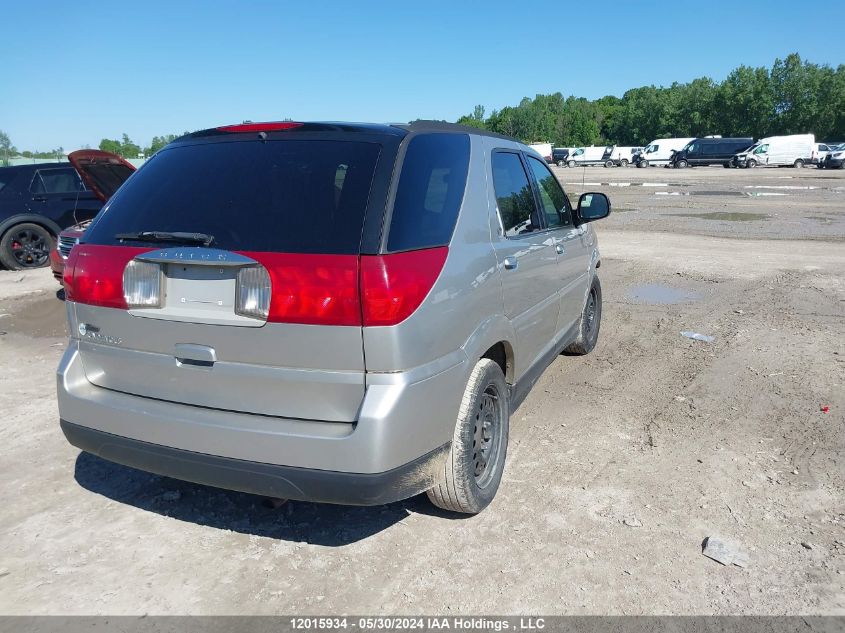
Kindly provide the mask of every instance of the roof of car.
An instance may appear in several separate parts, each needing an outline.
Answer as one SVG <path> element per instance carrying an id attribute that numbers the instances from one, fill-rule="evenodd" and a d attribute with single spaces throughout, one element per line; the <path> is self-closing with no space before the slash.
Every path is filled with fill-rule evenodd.
<path id="1" fill-rule="evenodd" d="M 48 168 L 73 167 L 67 162 L 50 162 L 46 163 L 34 163 L 19 165 L 4 167 L 0 167 L 0 173 L 6 173 L 8 174 L 29 171 L 34 171 L 38 169 Z"/>
<path id="2" fill-rule="evenodd" d="M 283 130 L 282 133 L 299 132 L 321 132 L 326 131 L 353 132 L 399 136 L 404 136 L 410 133 L 433 132 L 459 132 L 476 135 L 493 137 L 516 142 L 521 142 L 506 136 L 478 128 L 440 121 L 419 120 L 406 124 L 387 124 L 340 122 L 307 122 L 297 123 L 295 128 Z M 224 127 L 239 127 L 235 125 L 200 130 L 187 135 L 182 138 L 195 138 L 220 135 L 235 131 Z M 258 122 L 245 122 L 241 125 L 260 126 Z M 272 133 L 273 129 L 267 132 Z"/>

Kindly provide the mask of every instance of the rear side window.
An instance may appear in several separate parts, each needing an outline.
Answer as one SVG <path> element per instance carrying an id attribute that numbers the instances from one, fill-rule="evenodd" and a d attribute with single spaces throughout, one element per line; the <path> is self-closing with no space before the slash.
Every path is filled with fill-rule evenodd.
<path id="1" fill-rule="evenodd" d="M 100 244 L 116 244 L 115 234 L 144 231 L 195 232 L 214 235 L 213 247 L 226 250 L 295 253 L 355 254 L 359 252 L 363 224 L 370 188 L 381 147 L 376 143 L 335 140 L 248 140 L 172 146 L 159 152 L 127 181 L 86 235 L 85 241 Z"/>
<path id="2" fill-rule="evenodd" d="M 60 168 L 56 169 L 43 169 L 36 172 L 30 187 L 31 192 L 37 194 L 64 193 L 81 191 L 82 187 L 81 181 L 75 169 L 71 168 Z"/>
<path id="3" fill-rule="evenodd" d="M 441 246 L 448 244 L 455 226 L 465 189 L 469 162 L 470 144 L 468 135 L 454 134 L 426 134 L 413 137 L 407 148 L 400 175 L 390 223 L 387 250 L 392 252 Z"/>
<path id="4" fill-rule="evenodd" d="M 546 225 L 551 228 L 570 225 L 570 214 L 566 197 L 556 178 L 551 173 L 545 164 L 532 157 L 528 157 L 528 162 L 538 186 L 542 208 L 546 218 Z"/>
<path id="5" fill-rule="evenodd" d="M 504 232 L 506 237 L 515 237 L 539 230 L 539 220 L 536 209 L 534 195 L 528 177 L 518 154 L 509 152 L 494 152 L 492 156 L 492 164 L 493 180 L 497 203 Z"/>

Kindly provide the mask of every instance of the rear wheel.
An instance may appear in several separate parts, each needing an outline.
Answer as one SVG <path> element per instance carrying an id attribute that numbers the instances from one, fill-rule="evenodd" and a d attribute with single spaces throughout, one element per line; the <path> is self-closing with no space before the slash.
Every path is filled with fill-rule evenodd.
<path id="1" fill-rule="evenodd" d="M 477 362 L 470 376 L 460 407 L 451 447 L 443 468 L 439 483 L 426 493 L 433 504 L 445 510 L 468 514 L 475 514 L 482 511 L 493 499 L 499 487 L 504 467 L 508 441 L 509 421 L 509 407 L 507 387 L 501 367 L 493 360 L 483 358 Z"/>
<path id="2" fill-rule="evenodd" d="M 803 160 L 801 159 L 797 159 L 794 163 L 794 167 L 797 168 L 803 168 L 805 164 Z"/>
<path id="3" fill-rule="evenodd" d="M 604 164 L 605 167 L 608 168 L 614 167 L 614 162 L 611 160 L 607 160 Z"/>
<path id="4" fill-rule="evenodd" d="M 556 164 L 557 164 L 558 167 L 563 167 L 565 166 L 565 162 L 562 160 L 558 160 Z"/>
<path id="5" fill-rule="evenodd" d="M 0 261 L 7 269 L 16 270 L 43 267 L 49 262 L 49 254 L 54 245 L 54 239 L 50 232 L 42 226 L 31 223 L 22 223 L 12 227 L 5 232 L 0 240 Z"/>
<path id="6" fill-rule="evenodd" d="M 574 168 L 576 165 L 576 161 L 572 160 L 569 160 L 567 164 L 568 167 L 570 168 Z"/>
<path id="7" fill-rule="evenodd" d="M 602 297 L 601 286 L 598 276 L 594 276 L 579 325 L 579 331 L 577 339 L 565 349 L 566 354 L 583 355 L 590 353 L 594 348 L 597 342 L 601 323 L 602 305 Z"/>

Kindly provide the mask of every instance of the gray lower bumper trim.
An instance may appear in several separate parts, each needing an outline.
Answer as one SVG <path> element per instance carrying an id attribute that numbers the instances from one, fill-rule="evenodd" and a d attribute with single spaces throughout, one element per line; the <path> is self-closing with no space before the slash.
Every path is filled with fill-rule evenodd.
<path id="1" fill-rule="evenodd" d="M 118 436 L 61 420 L 61 428 L 69 442 L 76 447 L 110 461 L 168 477 L 216 487 L 273 497 L 328 503 L 356 505 L 380 505 L 404 499 L 429 489 L 436 481 L 435 473 L 440 472 L 449 443 L 409 463 L 389 471 L 373 474 L 319 470 L 254 462 L 187 451 Z"/>

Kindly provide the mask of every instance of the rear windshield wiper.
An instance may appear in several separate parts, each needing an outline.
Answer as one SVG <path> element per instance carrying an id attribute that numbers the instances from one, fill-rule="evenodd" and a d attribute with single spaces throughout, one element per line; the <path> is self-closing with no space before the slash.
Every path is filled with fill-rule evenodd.
<path id="1" fill-rule="evenodd" d="M 115 239 L 148 242 L 169 242 L 199 244 L 208 247 L 212 245 L 215 239 L 213 235 L 202 233 L 178 232 L 148 231 L 139 231 L 141 232 L 121 233 L 114 235 Z"/>

